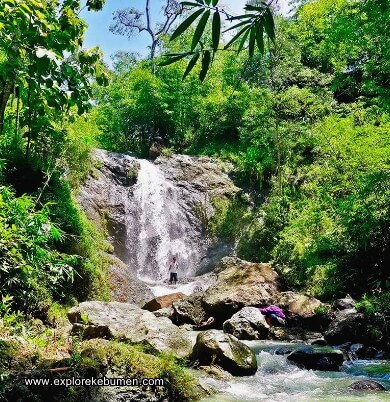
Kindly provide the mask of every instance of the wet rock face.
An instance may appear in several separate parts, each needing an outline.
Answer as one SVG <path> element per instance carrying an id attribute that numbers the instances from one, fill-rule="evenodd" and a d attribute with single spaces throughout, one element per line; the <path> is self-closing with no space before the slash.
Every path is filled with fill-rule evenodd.
<path id="1" fill-rule="evenodd" d="M 154 162 L 96 149 L 94 157 L 94 168 L 81 189 L 78 198 L 80 204 L 88 216 L 101 230 L 105 229 L 108 233 L 108 239 L 113 246 L 115 256 L 127 266 L 127 270 L 135 276 L 156 280 L 167 277 L 168 264 L 173 255 L 177 255 L 180 266 L 179 277 L 187 277 L 208 271 L 217 260 L 231 252 L 231 246 L 210 243 L 205 235 L 203 224 L 197 211 L 200 207 L 210 214 L 213 209 L 211 200 L 214 196 L 232 198 L 240 191 L 216 162 L 210 159 L 176 155 L 169 158 L 160 157 Z"/>
<path id="2" fill-rule="evenodd" d="M 139 306 L 143 306 L 148 301 L 155 297 L 154 296 L 151 290 L 145 283 L 138 279 L 134 273 L 130 272 L 127 266 L 120 260 L 114 256 L 108 254 L 107 258 L 111 261 L 110 268 L 110 282 L 111 300 L 120 302 L 137 304 Z"/>
<path id="3" fill-rule="evenodd" d="M 199 333 L 193 352 L 192 359 L 197 361 L 202 366 L 207 366 L 213 364 L 219 366 L 233 375 L 240 376 L 252 375 L 256 373 L 257 369 L 257 362 L 256 357 L 249 347 L 232 336 L 216 330 L 210 330 Z"/>
<path id="4" fill-rule="evenodd" d="M 146 311 L 135 305 L 126 303 L 89 301 L 91 302 L 84 302 L 73 308 L 68 313 L 68 319 L 73 325 L 73 332 L 81 333 L 85 339 L 90 339 L 99 337 L 123 340 L 127 340 L 133 343 L 145 344 L 157 351 L 171 353 L 180 358 L 187 357 L 191 354 L 192 348 L 192 342 L 189 332 L 184 329 L 176 327 L 167 317 L 156 317 L 153 313 Z"/>
<path id="5" fill-rule="evenodd" d="M 260 312 L 258 308 L 252 307 L 245 307 L 237 313 L 233 315 L 230 319 L 224 322 L 223 327 L 224 332 L 232 335 L 241 340 L 250 340 L 267 339 L 269 332 L 269 326 L 266 321 L 264 316 Z"/>
<path id="6" fill-rule="evenodd" d="M 308 346 L 297 349 L 288 355 L 287 359 L 295 364 L 300 367 L 309 370 L 332 371 L 338 371 L 344 360 L 344 354 L 339 350 L 335 350 L 329 347 L 314 347 Z"/>

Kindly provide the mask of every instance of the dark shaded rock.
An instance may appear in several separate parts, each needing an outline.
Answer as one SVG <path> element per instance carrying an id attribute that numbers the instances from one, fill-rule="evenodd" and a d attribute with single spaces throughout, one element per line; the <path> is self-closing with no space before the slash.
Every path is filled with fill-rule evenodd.
<path id="1" fill-rule="evenodd" d="M 222 259 L 220 263 L 215 270 L 217 277 L 216 283 L 208 288 L 204 295 L 203 306 L 208 315 L 213 316 L 221 324 L 235 313 L 244 307 L 265 304 L 271 304 L 277 297 L 278 293 L 278 275 L 272 268 L 270 264 L 253 263 L 245 261 L 232 257 L 227 257 Z"/>
<path id="2" fill-rule="evenodd" d="M 369 380 L 360 380 L 362 381 L 357 381 L 352 384 L 347 388 L 351 390 L 362 391 L 385 391 L 386 389 L 383 385 L 375 381 Z"/>
<path id="3" fill-rule="evenodd" d="M 89 339 L 98 337 L 102 337 L 118 339 L 146 345 L 157 351 L 171 353 L 180 358 L 187 357 L 191 354 L 192 346 L 191 336 L 185 329 L 179 328 L 173 324 L 168 318 L 162 317 L 157 317 L 152 313 L 142 309 L 135 305 L 126 303 L 89 301 L 89 302 L 80 303 L 77 307 L 72 308 L 68 313 L 69 320 L 73 325 L 73 331 L 81 331 L 84 339 Z"/>
<path id="4" fill-rule="evenodd" d="M 349 296 L 344 297 L 346 298 L 337 299 L 334 303 L 334 307 L 339 310 L 353 309 L 356 305 L 356 301 Z"/>
<path id="5" fill-rule="evenodd" d="M 264 316 L 260 312 L 258 308 L 252 307 L 245 307 L 235 314 L 228 320 L 223 323 L 223 328 L 224 332 L 232 335 L 241 340 L 246 340 L 267 339 L 269 332 L 269 326 L 266 321 Z"/>
<path id="6" fill-rule="evenodd" d="M 195 346 L 193 350 L 192 359 L 197 361 L 201 366 L 218 365 L 223 369 L 236 376 L 240 376 L 253 375 L 257 370 L 257 362 L 256 357 L 249 347 L 232 336 L 217 330 L 208 330 L 198 334 Z"/>
<path id="7" fill-rule="evenodd" d="M 297 349 L 288 355 L 287 359 L 295 364 L 300 367 L 308 370 L 333 371 L 338 371 L 344 360 L 344 356 L 342 352 L 338 350 L 335 350 L 329 347 L 314 347 L 308 346 Z"/>
<path id="8" fill-rule="evenodd" d="M 347 309 L 338 311 L 334 320 L 330 325 L 328 329 L 324 334 L 325 340 L 331 345 L 339 345 L 349 341 L 356 342 L 363 342 L 367 340 L 367 326 L 366 320 L 363 314 L 358 313 L 356 309 Z"/>
<path id="9" fill-rule="evenodd" d="M 372 347 L 367 347 L 365 354 L 365 357 L 368 358 L 374 358 L 379 359 L 383 358 L 385 354 L 384 353 L 383 351 L 378 351 L 376 348 Z"/>
<path id="10" fill-rule="evenodd" d="M 311 343 L 312 341 L 322 337 L 322 334 L 318 332 L 311 332 L 300 326 L 296 326 L 292 327 L 287 326 L 285 327 L 271 327 L 269 331 L 269 335 L 270 339 L 278 340 L 279 341 L 298 342 Z"/>
<path id="11" fill-rule="evenodd" d="M 155 159 L 162 155 L 163 148 L 164 148 L 162 144 L 158 142 L 153 142 L 149 149 L 149 155 L 151 159 Z"/>
<path id="12" fill-rule="evenodd" d="M 366 347 L 363 345 L 365 344 L 357 343 L 356 344 L 352 344 L 349 349 L 349 352 L 358 358 L 362 358 L 365 357 Z"/>
<path id="13" fill-rule="evenodd" d="M 311 345 L 323 346 L 327 346 L 328 344 L 325 339 L 321 338 L 319 339 L 315 339 L 315 340 L 311 342 Z"/>
<path id="14" fill-rule="evenodd" d="M 179 293 L 175 293 L 157 297 L 151 300 L 145 304 L 142 308 L 149 311 L 154 312 L 154 311 L 166 308 L 172 307 L 173 303 L 186 297 L 186 295 L 182 293 L 178 292 Z"/>
<path id="15" fill-rule="evenodd" d="M 173 311 L 172 320 L 177 324 L 185 324 L 185 323 L 197 325 L 204 321 L 208 318 L 207 314 L 203 307 L 203 293 L 199 292 L 173 303 Z"/>

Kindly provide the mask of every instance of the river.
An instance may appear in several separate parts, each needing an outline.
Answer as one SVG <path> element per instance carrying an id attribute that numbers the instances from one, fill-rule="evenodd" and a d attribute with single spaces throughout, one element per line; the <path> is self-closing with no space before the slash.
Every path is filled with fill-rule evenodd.
<path id="1" fill-rule="evenodd" d="M 298 344 L 275 343 L 268 341 L 251 341 L 246 343 L 256 352 L 258 363 L 258 371 L 254 376 L 246 377 L 237 377 L 228 381 L 216 380 L 209 377 L 201 377 L 202 383 L 209 387 L 215 388 L 218 392 L 214 395 L 203 399 L 202 402 L 266 402 L 334 402 L 375 402 L 390 401 L 390 392 L 374 392 L 352 391 L 347 389 L 353 382 L 364 379 L 371 379 L 379 382 L 390 390 L 390 361 L 384 360 L 356 360 L 351 363 L 344 363 L 340 372 L 334 372 L 303 370 L 287 361 L 286 355 L 278 355 L 274 353 L 278 348 L 287 346 L 292 349 L 302 346 Z"/>

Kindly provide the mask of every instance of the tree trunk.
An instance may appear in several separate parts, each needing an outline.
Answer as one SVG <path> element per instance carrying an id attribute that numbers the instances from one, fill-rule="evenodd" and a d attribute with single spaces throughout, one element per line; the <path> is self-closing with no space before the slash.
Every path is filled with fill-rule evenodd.
<path id="1" fill-rule="evenodd" d="M 5 117 L 5 112 L 8 101 L 12 92 L 13 84 L 11 81 L 6 81 L 1 92 L 0 93 L 0 134 L 2 134 L 4 129 Z"/>

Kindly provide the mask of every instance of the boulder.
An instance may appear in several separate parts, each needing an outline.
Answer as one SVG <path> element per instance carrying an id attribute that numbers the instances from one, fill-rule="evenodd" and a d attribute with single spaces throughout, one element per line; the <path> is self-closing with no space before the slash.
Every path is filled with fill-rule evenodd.
<path id="1" fill-rule="evenodd" d="M 180 300 L 173 303 L 173 312 L 172 319 L 174 323 L 181 324 L 185 324 L 185 323 L 197 325 L 204 321 L 208 318 L 207 314 L 203 307 L 203 292 L 198 292 Z"/>
<path id="2" fill-rule="evenodd" d="M 318 309 L 325 306 L 321 301 L 313 297 L 290 291 L 285 292 L 281 292 L 274 304 L 276 304 L 285 311 L 289 319 L 289 326 L 299 326 L 312 331 L 322 331 L 327 328 L 330 322 L 330 317 L 326 314 L 318 314 Z"/>
<path id="3" fill-rule="evenodd" d="M 309 370 L 332 371 L 338 371 L 344 360 L 344 355 L 340 350 L 336 350 L 329 347 L 320 347 L 306 346 L 297 349 L 288 355 L 287 359 L 302 368 Z"/>
<path id="4" fill-rule="evenodd" d="M 338 309 L 339 310 L 343 310 L 355 308 L 356 304 L 356 300 L 352 299 L 349 295 L 344 298 L 339 299 L 335 300 L 334 304 L 334 308 Z"/>
<path id="5" fill-rule="evenodd" d="M 369 390 L 376 391 L 385 391 L 386 389 L 383 385 L 375 381 L 369 380 L 360 380 L 362 381 L 357 381 L 352 384 L 347 388 L 351 390 L 364 391 L 371 391 Z"/>
<path id="6" fill-rule="evenodd" d="M 249 347 L 232 336 L 217 330 L 208 330 L 198 334 L 192 355 L 192 359 L 197 361 L 202 366 L 216 365 L 236 376 L 243 376 L 256 374 L 257 368 L 257 362 L 256 357 Z"/>
<path id="7" fill-rule="evenodd" d="M 320 307 L 325 305 L 316 298 L 290 291 L 286 292 L 281 292 L 275 304 L 278 304 L 281 308 L 285 310 L 292 316 L 297 316 L 301 318 L 310 318 L 316 315 L 316 310 Z"/>
<path id="8" fill-rule="evenodd" d="M 241 340 L 246 340 L 267 339 L 269 332 L 269 326 L 266 321 L 264 316 L 260 312 L 258 308 L 252 307 L 246 307 L 241 310 L 235 314 L 228 320 L 224 322 L 223 327 L 224 332 L 232 335 Z"/>
<path id="9" fill-rule="evenodd" d="M 366 348 L 364 344 L 358 343 L 354 344 L 352 344 L 349 349 L 350 354 L 355 357 L 360 359 L 365 357 Z"/>
<path id="10" fill-rule="evenodd" d="M 175 293 L 162 296 L 156 297 L 148 302 L 142 308 L 151 312 L 162 309 L 172 307 L 172 304 L 176 301 L 183 299 L 186 295 L 180 292 L 176 293 Z"/>
<path id="11" fill-rule="evenodd" d="M 144 305 L 146 301 L 151 300 L 154 296 L 152 292 L 145 282 L 141 281 L 133 274 L 129 271 L 128 266 L 116 257 L 112 255 L 106 255 L 110 262 L 110 273 L 109 277 L 110 281 L 110 286 L 111 300 L 124 303 L 136 304 L 140 306 Z"/>
<path id="12" fill-rule="evenodd" d="M 208 315 L 214 317 L 218 322 L 222 323 L 244 307 L 263 304 L 272 304 L 278 295 L 278 275 L 272 268 L 270 264 L 254 263 L 248 262 L 232 257 L 226 257 L 221 260 L 220 264 L 216 267 L 215 272 L 217 276 L 216 282 L 206 290 L 203 300 L 203 306 Z"/>
<path id="13" fill-rule="evenodd" d="M 133 304 L 114 302 L 105 302 L 91 301 L 89 302 L 84 302 L 73 308 L 68 313 L 69 320 L 73 325 L 73 332 L 81 332 L 84 339 L 100 337 L 128 340 L 132 343 L 144 344 L 157 351 L 171 353 L 180 358 L 187 357 L 191 354 L 192 344 L 189 332 L 174 325 L 168 318 L 162 317 L 157 317 L 151 312 L 144 310 Z"/>
<path id="14" fill-rule="evenodd" d="M 296 326 L 292 327 L 288 326 L 282 327 L 276 327 L 272 326 L 269 331 L 269 338 L 279 341 L 283 341 L 305 343 L 310 343 L 315 340 L 322 337 L 322 333 L 309 331 L 301 326 Z"/>
<path id="15" fill-rule="evenodd" d="M 350 341 L 356 343 L 360 342 L 364 343 L 367 339 L 367 327 L 365 318 L 362 313 L 358 313 L 355 308 L 337 311 L 334 319 L 331 323 L 324 335 L 325 340 L 331 345 L 339 345 Z"/>

